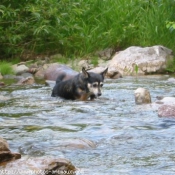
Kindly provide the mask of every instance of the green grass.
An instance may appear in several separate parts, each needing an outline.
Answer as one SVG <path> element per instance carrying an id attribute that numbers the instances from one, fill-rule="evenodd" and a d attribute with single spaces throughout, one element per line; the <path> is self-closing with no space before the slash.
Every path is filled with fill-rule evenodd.
<path id="1" fill-rule="evenodd" d="M 3 61 L 4 62 L 0 62 L 0 73 L 3 75 L 7 75 L 14 74 L 11 64 L 12 63 L 10 63 Z"/>

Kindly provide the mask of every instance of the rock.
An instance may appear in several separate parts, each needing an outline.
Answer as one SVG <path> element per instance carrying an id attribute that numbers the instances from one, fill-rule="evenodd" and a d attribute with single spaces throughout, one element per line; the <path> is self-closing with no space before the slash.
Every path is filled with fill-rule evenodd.
<path id="1" fill-rule="evenodd" d="M 21 74 L 29 71 L 29 68 L 27 66 L 23 65 L 19 65 L 19 67 L 16 63 L 16 65 L 13 65 L 12 67 L 16 75 L 20 75 Z"/>
<path id="2" fill-rule="evenodd" d="M 175 117 L 175 106 L 173 105 L 163 105 L 159 107 L 158 110 L 158 116 L 161 117 Z"/>
<path id="3" fill-rule="evenodd" d="M 170 78 L 167 80 L 169 84 L 175 84 L 175 78 Z"/>
<path id="4" fill-rule="evenodd" d="M 67 139 L 64 143 L 64 140 L 60 146 L 60 149 L 61 147 L 64 151 L 65 147 L 67 149 L 87 149 L 96 148 L 96 144 L 92 141 L 88 139 L 80 138 L 76 138 L 78 139 Z"/>
<path id="5" fill-rule="evenodd" d="M 35 82 L 34 78 L 30 76 L 30 77 L 23 78 L 17 82 L 17 85 L 31 85 L 35 83 Z"/>
<path id="6" fill-rule="evenodd" d="M 45 74 L 46 70 L 42 68 L 40 68 L 40 69 L 36 71 L 35 76 L 37 79 L 44 79 Z"/>
<path id="7" fill-rule="evenodd" d="M 62 80 L 66 80 L 78 74 L 79 73 L 73 70 L 69 67 L 65 65 L 54 63 L 55 64 L 50 64 L 49 68 L 45 71 L 44 78 L 47 80 L 51 80 L 56 81 L 57 77 L 61 75 L 63 77 Z"/>
<path id="8" fill-rule="evenodd" d="M 109 67 L 111 68 L 108 68 L 107 77 L 112 79 L 116 79 L 121 78 L 123 77 L 121 73 L 117 70 L 113 68 Z"/>
<path id="9" fill-rule="evenodd" d="M 3 164 L 16 159 L 20 159 L 21 157 L 22 156 L 18 153 L 12 153 L 9 148 L 9 146 L 6 140 L 2 138 L 0 138 L 0 166 Z"/>
<path id="10" fill-rule="evenodd" d="M 166 65 L 169 61 L 173 60 L 172 50 L 169 49 L 165 47 L 161 46 L 146 47 L 144 48 L 140 47 L 132 46 L 123 51 L 118 52 L 112 59 L 109 63 L 108 68 L 109 66 L 109 72 L 110 74 L 110 70 L 115 69 L 121 73 L 123 75 L 134 75 L 138 74 L 139 75 L 143 75 L 153 73 L 162 73 L 166 72 Z"/>
<path id="11" fill-rule="evenodd" d="M 6 140 L 0 137 L 0 152 L 5 151 L 9 151 L 10 152 L 9 146 Z"/>
<path id="12" fill-rule="evenodd" d="M 164 98 L 155 102 L 155 103 L 159 104 L 170 105 L 175 105 L 175 97 L 164 97 Z"/>
<path id="13" fill-rule="evenodd" d="M 103 59 L 108 60 L 111 58 L 114 52 L 115 51 L 111 48 L 106 48 L 106 49 L 98 51 L 95 53 L 96 55 Z"/>
<path id="14" fill-rule="evenodd" d="M 114 78 L 112 79 L 122 78 L 122 75 L 119 73 L 121 72 L 119 72 L 115 70 L 115 71 L 112 72 L 111 70 L 109 74 L 107 71 L 106 78 Z M 88 71 L 89 72 L 99 73 L 103 72 L 106 68 L 102 67 L 98 67 L 94 68 Z"/>
<path id="15" fill-rule="evenodd" d="M 80 69 L 81 70 L 83 66 L 87 71 L 87 69 L 91 69 L 93 67 L 90 63 L 89 60 L 81 60 L 80 62 L 79 60 L 78 66 Z"/>
<path id="16" fill-rule="evenodd" d="M 76 169 L 74 165 L 68 160 L 64 158 L 56 158 L 50 157 L 46 156 L 48 157 L 36 158 L 32 157 L 28 158 L 26 157 L 22 159 L 18 160 L 14 161 L 16 162 L 11 162 L 6 165 L 3 167 L 1 169 L 7 172 L 18 172 L 18 175 L 24 175 L 24 172 L 28 172 L 33 175 L 61 175 L 66 174 L 75 175 L 76 173 Z"/>
<path id="17" fill-rule="evenodd" d="M 148 90 L 144 88 L 140 88 L 136 89 L 134 93 L 135 97 L 135 103 L 138 104 L 146 104 L 151 103 L 151 98 L 150 94 Z"/>
<path id="18" fill-rule="evenodd" d="M 30 73 L 22 73 L 21 75 L 23 78 L 32 77 L 32 74 Z"/>

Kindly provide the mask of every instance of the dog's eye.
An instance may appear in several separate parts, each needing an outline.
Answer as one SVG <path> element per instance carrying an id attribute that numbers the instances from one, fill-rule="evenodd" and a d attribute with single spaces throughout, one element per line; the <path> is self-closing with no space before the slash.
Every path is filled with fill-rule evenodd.
<path id="1" fill-rule="evenodd" d="M 101 87 L 103 87 L 103 84 L 100 84 Z"/>
<path id="2" fill-rule="evenodd" d="M 97 84 L 93 84 L 93 87 L 96 88 L 97 86 Z"/>

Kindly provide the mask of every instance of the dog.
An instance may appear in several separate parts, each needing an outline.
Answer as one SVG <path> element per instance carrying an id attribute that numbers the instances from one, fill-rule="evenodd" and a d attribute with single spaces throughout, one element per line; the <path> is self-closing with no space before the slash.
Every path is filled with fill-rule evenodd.
<path id="1" fill-rule="evenodd" d="M 99 74 L 92 72 L 87 72 L 83 66 L 82 70 L 82 73 L 78 73 L 80 74 L 74 76 L 67 80 L 63 81 L 62 82 L 63 78 L 62 76 L 58 76 L 56 83 L 52 91 L 51 97 L 61 97 L 65 99 L 74 100 L 78 100 L 85 101 L 89 99 L 90 97 L 90 100 L 93 100 L 99 96 L 102 96 L 101 89 L 103 85 L 104 78 L 108 70 L 108 68 L 107 68 L 102 72 Z"/>

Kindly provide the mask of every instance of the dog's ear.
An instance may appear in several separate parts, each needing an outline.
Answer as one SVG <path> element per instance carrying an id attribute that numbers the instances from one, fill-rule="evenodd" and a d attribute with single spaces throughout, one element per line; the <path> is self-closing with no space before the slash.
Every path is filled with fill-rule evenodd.
<path id="1" fill-rule="evenodd" d="M 85 78 L 89 78 L 89 73 L 85 70 L 84 66 L 82 69 L 82 73 Z"/>
<path id="2" fill-rule="evenodd" d="M 106 68 L 101 74 L 104 78 L 108 70 L 108 68 Z"/>

